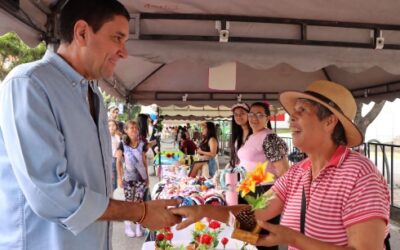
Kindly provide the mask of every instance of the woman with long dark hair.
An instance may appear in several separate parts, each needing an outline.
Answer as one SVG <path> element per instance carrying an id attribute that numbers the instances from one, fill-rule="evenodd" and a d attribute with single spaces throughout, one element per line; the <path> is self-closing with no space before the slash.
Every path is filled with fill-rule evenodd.
<path id="1" fill-rule="evenodd" d="M 238 103 L 233 105 L 231 109 L 233 113 L 231 125 L 230 153 L 230 167 L 233 168 L 239 163 L 239 159 L 237 155 L 237 151 L 242 147 L 252 133 L 252 129 L 249 125 L 248 118 L 248 114 L 250 107 L 245 103 Z"/>
<path id="2" fill-rule="evenodd" d="M 216 134 L 215 124 L 211 122 L 207 122 L 201 124 L 202 141 L 201 141 L 197 152 L 202 158 L 207 160 L 208 168 L 208 173 L 201 173 L 207 177 L 213 177 L 217 171 L 217 162 L 216 158 L 218 151 L 218 142 Z M 196 176 L 198 171 L 199 171 L 204 167 L 204 163 L 197 163 L 192 167 L 191 176 Z"/>

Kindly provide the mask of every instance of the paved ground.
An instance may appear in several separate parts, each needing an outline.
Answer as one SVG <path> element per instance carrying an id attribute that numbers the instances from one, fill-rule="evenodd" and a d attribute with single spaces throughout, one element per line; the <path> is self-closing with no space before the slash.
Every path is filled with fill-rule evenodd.
<path id="1" fill-rule="evenodd" d="M 113 225 L 114 229 L 113 234 L 113 250 L 140 250 L 144 241 L 144 237 L 138 238 L 128 238 L 124 233 L 124 222 L 114 222 Z M 392 220 L 391 223 L 391 242 L 392 250 L 400 250 L 400 222 L 396 222 Z M 158 178 L 154 176 L 153 169 L 152 167 L 149 168 L 150 180 L 150 185 L 153 186 L 158 180 Z M 220 157 L 220 167 L 223 168 L 228 161 L 227 157 Z M 172 146 L 172 144 L 165 144 L 163 148 L 166 149 Z M 280 250 L 284 250 L 288 248 L 285 247 L 280 247 Z"/>

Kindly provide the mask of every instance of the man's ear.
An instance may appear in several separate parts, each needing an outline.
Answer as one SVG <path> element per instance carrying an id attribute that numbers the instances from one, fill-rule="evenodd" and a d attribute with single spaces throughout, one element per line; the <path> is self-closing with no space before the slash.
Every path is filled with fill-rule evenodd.
<path id="1" fill-rule="evenodd" d="M 74 28 L 74 39 L 78 44 L 82 46 L 86 46 L 88 35 L 89 30 L 90 28 L 87 22 L 86 22 L 82 20 L 79 20 L 75 23 Z"/>

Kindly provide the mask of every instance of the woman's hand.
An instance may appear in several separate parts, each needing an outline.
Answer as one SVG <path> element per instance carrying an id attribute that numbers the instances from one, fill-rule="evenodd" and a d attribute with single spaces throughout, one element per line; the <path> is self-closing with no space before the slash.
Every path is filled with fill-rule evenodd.
<path id="1" fill-rule="evenodd" d="M 203 215 L 207 213 L 205 207 L 203 206 L 181 206 L 183 207 L 175 208 L 171 208 L 170 211 L 174 214 L 186 219 L 184 220 L 176 226 L 176 229 L 179 230 L 183 229 L 194 223 L 198 222 L 199 221 L 204 217 Z"/>
<path id="2" fill-rule="evenodd" d="M 277 225 L 272 224 L 267 222 L 258 221 L 259 226 L 268 231 L 269 231 L 269 235 L 260 235 L 257 241 L 256 245 L 259 246 L 273 246 L 283 244 L 287 245 L 288 244 L 292 244 L 295 239 L 296 235 L 300 233 L 293 230 L 285 226 Z"/>

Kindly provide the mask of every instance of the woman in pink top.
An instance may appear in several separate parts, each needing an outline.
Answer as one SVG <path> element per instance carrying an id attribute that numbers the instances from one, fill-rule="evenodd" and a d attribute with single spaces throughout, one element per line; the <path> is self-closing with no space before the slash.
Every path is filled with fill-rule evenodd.
<path id="1" fill-rule="evenodd" d="M 289 166 L 287 158 L 287 151 L 288 151 L 286 143 L 271 130 L 271 124 L 269 120 L 270 112 L 268 105 L 261 102 L 252 103 L 248 117 L 249 123 L 253 133 L 242 147 L 238 151 L 238 156 L 241 166 L 245 167 L 247 171 L 252 171 L 255 167 L 257 163 L 262 163 L 268 160 L 269 162 L 267 167 L 267 171 L 273 173 L 277 179 L 286 172 Z"/>
<path id="2" fill-rule="evenodd" d="M 251 105 L 248 117 L 249 124 L 253 132 L 242 147 L 238 151 L 238 156 L 241 166 L 245 167 L 248 172 L 253 170 L 257 163 L 262 163 L 268 160 L 269 162 L 267 167 L 267 171 L 272 173 L 277 178 L 284 174 L 288 169 L 289 166 L 287 158 L 287 153 L 288 149 L 286 143 L 271 130 L 271 124 L 269 120 L 270 112 L 268 105 L 261 102 L 256 102 Z M 264 193 L 271 188 L 273 183 L 265 183 L 256 187 L 256 192 L 252 195 L 256 196 Z M 280 216 L 276 216 L 268 222 L 275 224 L 279 224 Z M 256 247 L 259 249 L 278 250 L 278 246 L 273 246 L 271 247 Z M 244 204 L 248 204 L 245 200 L 239 196 L 239 203 Z M 263 230 L 262 234 L 267 234 L 267 232 Z"/>
<path id="3" fill-rule="evenodd" d="M 248 113 L 250 109 L 249 105 L 245 103 L 238 103 L 233 105 L 231 109 L 233 114 L 231 126 L 230 154 L 230 164 L 231 168 L 240 165 L 239 162 L 240 162 L 237 153 L 239 149 L 243 146 L 249 137 L 252 133 L 248 120 Z"/>

